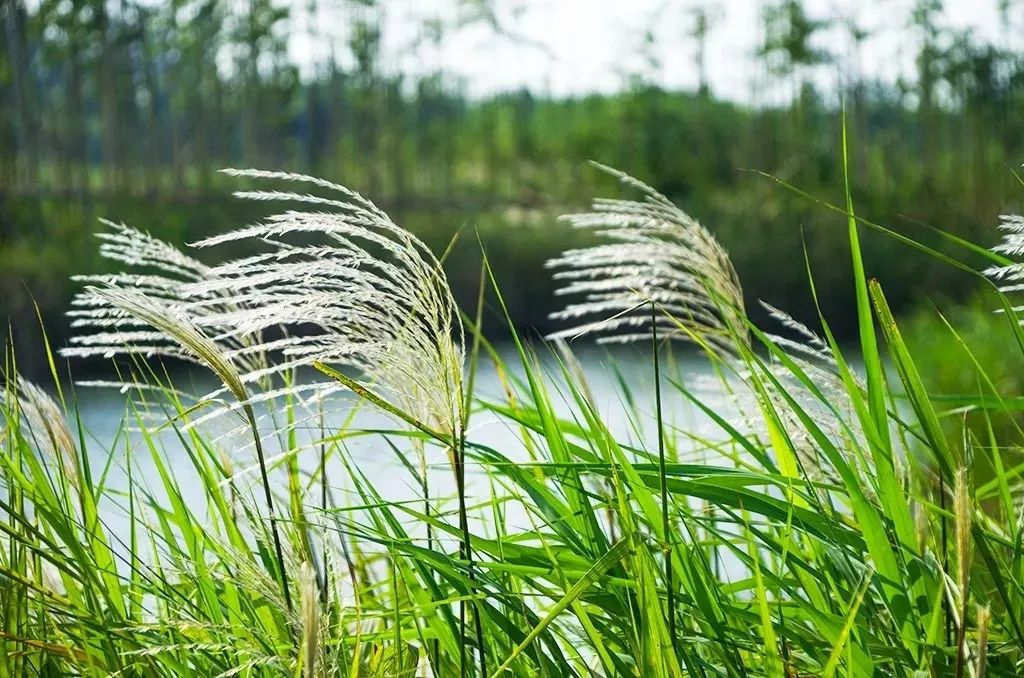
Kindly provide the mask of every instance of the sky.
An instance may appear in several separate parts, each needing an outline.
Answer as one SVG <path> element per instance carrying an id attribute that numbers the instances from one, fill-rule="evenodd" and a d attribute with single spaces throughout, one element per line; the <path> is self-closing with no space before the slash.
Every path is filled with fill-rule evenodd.
<path id="1" fill-rule="evenodd" d="M 758 91 L 764 66 L 751 56 L 762 37 L 761 12 L 766 0 L 492 0 L 491 4 L 504 35 L 482 21 L 463 21 L 473 16 L 471 0 L 382 0 L 384 68 L 411 74 L 426 74 L 440 69 L 459 77 L 472 97 L 527 87 L 537 92 L 561 96 L 620 90 L 633 73 L 671 89 L 697 88 L 696 43 L 690 34 L 694 6 L 715 6 L 718 16 L 709 35 L 706 62 L 712 91 L 718 97 L 747 101 L 769 98 L 779 93 Z M 838 54 L 842 69 L 859 69 L 866 75 L 888 81 L 912 73 L 915 47 L 906 30 L 914 0 L 805 0 L 805 6 L 811 18 L 847 17 L 872 33 L 856 60 L 846 30 L 837 27 L 819 34 L 816 45 Z M 327 56 L 330 43 L 346 44 L 346 5 L 344 0 L 320 0 L 316 14 L 307 11 L 308 0 L 298 0 L 292 10 L 299 29 L 291 32 L 289 47 L 293 59 L 304 68 Z M 1017 9 L 1010 27 L 1003 26 L 998 10 L 999 0 L 945 0 L 940 23 L 953 28 L 969 28 L 986 39 L 1000 44 L 1024 29 L 1024 11 Z M 439 43 L 424 39 L 423 22 L 439 18 L 447 28 Z M 836 67 L 820 69 L 812 77 L 822 85 L 834 85 L 840 74 Z M 655 56 L 655 66 L 640 48 L 647 31 L 654 37 L 647 54 Z"/>

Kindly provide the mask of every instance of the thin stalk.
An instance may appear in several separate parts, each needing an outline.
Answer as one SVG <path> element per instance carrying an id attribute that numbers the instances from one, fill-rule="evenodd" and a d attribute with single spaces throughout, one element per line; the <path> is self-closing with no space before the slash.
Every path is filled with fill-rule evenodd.
<path id="1" fill-rule="evenodd" d="M 653 350 L 654 381 L 658 446 L 660 490 L 662 509 L 662 523 L 664 538 L 664 564 L 667 596 L 666 611 L 670 641 L 674 647 L 676 641 L 674 579 L 672 564 L 672 552 L 666 470 L 663 428 L 658 336 L 656 325 L 657 321 L 655 303 L 651 300 L 651 326 Z"/>
<path id="2" fill-rule="evenodd" d="M 941 556 L 942 568 L 944 572 L 948 572 L 947 526 L 946 515 L 946 494 L 944 477 L 940 475 L 939 480 L 939 494 L 941 517 Z M 952 642 L 952 625 L 951 614 L 947 597 L 943 595 L 942 600 L 943 615 L 945 624 L 945 642 L 948 647 Z"/>
<path id="3" fill-rule="evenodd" d="M 433 551 L 434 540 L 432 523 L 429 521 L 432 513 L 431 509 L 429 483 L 425 449 L 422 443 L 417 445 L 420 464 L 420 481 L 424 502 L 424 514 L 428 520 L 426 527 L 426 545 L 428 551 Z M 430 662 L 435 672 L 440 670 L 440 650 L 439 641 L 436 637 L 431 643 Z"/>
<path id="4" fill-rule="evenodd" d="M 459 518 L 459 524 L 462 534 L 459 547 L 460 557 L 466 559 L 470 564 L 469 571 L 472 578 L 471 558 L 469 554 L 470 547 L 469 540 L 468 523 L 465 498 L 463 462 L 457 446 L 453 446 L 454 467 L 457 486 Z M 465 600 L 459 603 L 459 654 L 460 678 L 466 678 L 466 651 Z"/>
<path id="5" fill-rule="evenodd" d="M 319 452 L 319 468 L 321 480 L 321 513 L 326 516 L 328 501 L 328 490 L 326 470 L 326 456 L 325 429 L 323 403 L 321 399 L 318 404 L 319 409 L 320 433 L 321 442 Z M 325 609 L 328 603 L 329 577 L 327 562 L 327 547 L 326 540 L 321 534 L 323 557 L 323 577 L 321 589 L 321 602 Z"/>
<path id="6" fill-rule="evenodd" d="M 471 588 L 476 582 L 466 504 L 465 481 L 465 436 L 461 431 L 456 438 L 456 444 L 453 448 L 459 506 L 459 518 L 462 535 L 460 542 L 460 554 L 466 561 Z M 486 658 L 486 654 L 484 650 L 482 626 L 478 609 L 474 615 L 474 623 L 481 675 L 484 678 L 488 677 Z M 466 665 L 465 644 L 466 639 L 465 624 L 465 615 L 466 605 L 465 601 L 460 601 L 460 675 L 465 676 Z M 471 595 L 475 595 L 475 591 L 471 589 Z"/>
<path id="7" fill-rule="evenodd" d="M 243 408 L 253 433 L 254 440 L 269 517 L 270 524 L 280 575 L 285 600 L 288 611 L 293 611 L 287 574 L 284 561 L 282 546 L 276 521 L 276 517 L 262 443 L 259 436 L 256 420 L 252 406 L 246 403 Z"/>

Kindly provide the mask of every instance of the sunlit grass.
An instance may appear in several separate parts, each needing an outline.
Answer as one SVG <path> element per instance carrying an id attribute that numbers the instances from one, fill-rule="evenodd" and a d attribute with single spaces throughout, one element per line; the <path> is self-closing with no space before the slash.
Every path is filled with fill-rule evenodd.
<path id="1" fill-rule="evenodd" d="M 856 350 L 838 345 L 824 316 L 813 356 L 793 348 L 808 337 L 775 337 L 737 315 L 710 329 L 655 303 L 649 374 L 622 374 L 618 394 L 630 435 L 611 428 L 569 346 L 530 345 L 514 334 L 514 353 L 501 354 L 478 332 L 480 312 L 463 317 L 470 338 L 453 421 L 386 395 L 375 385 L 314 360 L 322 377 L 395 422 L 383 430 L 316 416 L 324 403 L 287 393 L 267 401 L 265 430 L 251 412 L 241 428 L 266 441 L 268 473 L 254 475 L 255 449 L 189 423 L 203 408 L 185 400 L 150 362 L 126 366 L 152 388 L 135 390 L 111 450 L 98 451 L 73 412 L 83 389 L 65 387 L 50 400 L 9 380 L 3 400 L 0 590 L 3 675 L 490 676 L 1017 675 L 1024 656 L 1024 565 L 1019 505 L 1024 467 L 1002 463 L 1021 443 L 1021 432 L 977 424 L 950 432 L 950 394 L 935 394 L 889 308 L 882 283 L 866 278 L 857 238 L 862 225 L 847 194 L 846 214 L 861 332 Z M 999 390 L 980 364 L 977 394 L 955 394 L 954 407 L 970 407 L 980 422 L 1015 414 L 1020 401 Z M 396 500 L 351 451 L 356 440 L 396 460 L 386 482 L 423 490 L 413 501 Z M 715 389 L 681 370 L 666 339 L 675 331 L 702 348 Z M 453 466 L 457 492 L 427 487 L 421 457 Z M 473 435 L 478 417 L 496 421 L 514 434 L 498 449 Z M 502 297 L 485 261 L 486 301 L 507 318 Z M 477 369 L 494 370 L 502 389 L 494 394 L 475 387 Z M 681 425 L 679 402 L 711 421 L 698 430 Z M 275 491 L 276 523 L 261 514 L 264 488 Z M 1021 331 L 1009 313 L 1002 318 L 1018 341 L 1006 351 L 1022 351 Z M 127 472 L 126 488 L 108 484 L 116 463 Z M 969 345 L 950 332 L 950 347 L 971 354 Z M 114 511 L 126 517 L 122 528 L 107 523 Z M 635 392 L 659 383 L 657 399 Z M 11 354 L 4 372 L 17 374 Z M 140 478 L 140 458 L 152 472 Z M 1013 302 L 993 291 L 1008 311 Z M 971 473 L 984 459 L 985 476 Z"/>

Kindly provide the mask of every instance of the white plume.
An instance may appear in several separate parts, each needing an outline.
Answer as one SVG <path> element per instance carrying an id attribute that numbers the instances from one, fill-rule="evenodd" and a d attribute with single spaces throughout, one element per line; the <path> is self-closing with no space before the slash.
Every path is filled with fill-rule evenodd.
<path id="1" fill-rule="evenodd" d="M 651 301 L 657 306 L 656 321 L 659 335 L 679 339 L 691 338 L 677 323 L 729 356 L 737 354 L 736 340 L 749 344 L 741 285 L 727 253 L 708 230 L 651 187 L 627 174 L 602 165 L 595 165 L 643 194 L 643 201 L 596 199 L 590 212 L 566 215 L 561 218 L 577 229 L 591 230 L 606 242 L 568 251 L 546 264 L 557 271 L 553 278 L 564 283 L 556 294 L 582 297 L 551 316 L 577 323 L 552 335 L 556 339 L 591 333 L 599 334 L 599 341 L 627 342 L 650 339 Z"/>
<path id="2" fill-rule="evenodd" d="M 270 250 L 215 266 L 205 280 L 187 286 L 188 293 L 201 300 L 215 294 L 238 309 L 199 316 L 199 323 L 216 328 L 231 327 L 221 337 L 243 339 L 275 326 L 295 330 L 295 336 L 260 345 L 283 356 L 268 372 L 288 370 L 318 362 L 358 368 L 379 394 L 419 420 L 453 434 L 459 429 L 462 418 L 462 373 L 465 353 L 461 319 L 439 261 L 421 241 L 399 226 L 369 200 L 340 185 L 304 175 L 253 170 L 227 170 L 231 175 L 310 183 L 338 194 L 330 198 L 278 191 L 237 193 L 244 198 L 258 200 L 283 200 L 334 208 L 334 212 L 292 210 L 269 217 L 262 223 L 200 241 L 196 247 L 208 247 L 245 240 L 260 242 Z M 324 387 L 337 388 L 335 381 Z"/>
<path id="3" fill-rule="evenodd" d="M 1001 215 L 999 228 L 1003 231 L 1003 242 L 991 248 L 993 252 L 1013 257 L 1019 257 L 1024 255 L 1024 216 L 1016 215 Z M 989 267 L 983 272 L 997 284 L 1001 292 L 1008 293 L 1024 291 L 1024 262 L 1016 262 L 1005 265 Z M 1019 313 L 1023 308 L 1015 308 Z"/>
<path id="4" fill-rule="evenodd" d="M 209 267 L 160 241 L 123 226 L 113 226 L 114 233 L 104 235 L 103 255 L 130 265 L 154 269 L 156 274 L 83 277 L 91 285 L 75 299 L 74 326 L 92 331 L 74 337 L 64 355 L 114 355 L 128 353 L 177 357 L 210 365 L 239 400 L 203 414 L 202 420 L 284 393 L 269 386 L 274 378 L 317 362 L 356 368 L 377 393 L 419 420 L 452 435 L 460 430 L 462 418 L 462 374 L 465 350 L 461 320 L 439 261 L 421 241 L 392 221 L 381 209 L 354 191 L 325 180 L 298 174 L 252 170 L 225 170 L 230 175 L 310 184 L 331 192 L 330 197 L 283 191 L 244 191 L 235 195 L 252 200 L 287 200 L 314 208 L 274 214 L 259 223 L 194 243 L 199 248 L 246 243 L 264 251 Z M 338 390 L 338 382 L 322 380 L 311 384 L 287 385 L 287 392 Z M 262 392 L 249 397 L 244 384 L 261 383 Z"/>
<path id="5" fill-rule="evenodd" d="M 135 355 L 171 357 L 201 363 L 195 352 L 187 349 L 174 337 L 113 302 L 115 298 L 124 302 L 123 295 L 112 295 L 103 290 L 119 290 L 134 297 L 135 302 L 156 308 L 157 312 L 188 319 L 194 325 L 199 316 L 211 316 L 235 309 L 212 293 L 200 299 L 186 290 L 187 285 L 210 277 L 212 269 L 172 245 L 126 225 L 100 220 L 111 230 L 99 233 L 101 256 L 127 266 L 131 270 L 110 275 L 79 275 L 74 279 L 87 285 L 74 297 L 69 315 L 75 333 L 61 353 L 66 356 L 100 356 Z M 241 339 L 225 336 L 216 349 L 248 372 L 266 367 L 266 357 L 252 336 Z M 224 334 L 228 328 L 211 327 L 209 323 L 202 323 L 215 334 Z"/>

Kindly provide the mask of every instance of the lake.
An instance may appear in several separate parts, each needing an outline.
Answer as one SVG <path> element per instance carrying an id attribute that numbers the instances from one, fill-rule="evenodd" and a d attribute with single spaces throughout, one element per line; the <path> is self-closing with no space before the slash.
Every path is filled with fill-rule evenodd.
<path id="1" fill-rule="evenodd" d="M 610 349 L 583 345 L 577 352 L 597 408 L 611 431 L 622 441 L 654 448 L 654 395 L 649 346 L 629 346 Z M 94 477 L 110 461 L 105 483 L 115 493 L 128 489 L 130 464 L 132 479 L 161 501 L 167 497 L 162 490 L 156 461 L 139 431 L 125 431 L 128 396 L 110 388 L 81 387 L 77 389 L 80 415 L 88 436 L 89 457 Z M 320 459 L 315 441 L 339 431 L 351 415 L 347 430 L 394 430 L 400 428 L 389 416 L 350 395 L 338 395 L 326 400 L 323 429 L 319 411 L 309 411 L 309 420 L 300 426 L 298 459 L 305 472 L 315 471 Z M 343 447 L 353 466 L 366 476 L 386 500 L 407 501 L 422 497 L 417 480 L 404 466 L 382 434 L 348 438 Z M 233 461 L 236 484 L 251 491 L 259 487 L 251 439 L 240 418 L 228 414 L 203 426 L 204 438 L 215 442 L 222 454 Z M 468 441 L 497 449 L 514 462 L 530 461 L 522 429 L 477 406 L 469 422 Z M 160 458 L 177 479 L 187 505 L 202 515 L 207 500 L 189 457 L 175 431 L 166 427 L 156 438 Z M 667 430 L 680 430 L 699 435 L 715 435 L 715 425 L 666 382 L 663 387 L 663 411 Z M 454 508 L 455 486 L 445 451 L 428 446 L 429 477 L 432 495 L 449 508 Z M 537 348 L 557 414 L 569 417 L 576 408 L 559 373 L 558 361 L 544 345 Z M 668 362 L 667 373 L 691 386 L 709 375 L 708 365 L 683 348 L 674 352 L 687 357 Z M 352 505 L 361 503 L 340 460 L 328 463 L 328 487 L 336 505 Z M 482 359 L 475 388 L 479 398 L 491 402 L 504 401 L 503 388 L 493 364 Z M 200 395 L 216 388 L 216 381 L 199 369 L 180 372 L 175 378 L 175 386 L 183 392 Z M 103 509 L 104 519 L 115 534 L 127 535 L 127 519 L 124 507 L 109 499 Z M 275 401 L 259 413 L 261 430 L 265 437 L 281 424 L 283 402 Z M 478 499 L 491 491 L 483 473 L 470 464 L 467 468 L 467 494 Z M 265 446 L 268 459 L 278 459 L 288 445 L 271 435 Z M 409 440 L 394 435 L 388 437 L 400 451 L 411 454 Z M 501 350 L 509 365 L 519 365 L 510 346 Z M 167 420 L 162 414 L 151 421 L 153 429 Z M 627 400 L 619 379 L 628 386 L 633 405 Z M 685 437 L 678 435 L 681 449 L 687 450 Z M 510 366 L 511 374 L 522 374 L 522 370 Z M 284 486 L 283 474 L 277 471 L 278 481 Z"/>

